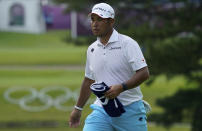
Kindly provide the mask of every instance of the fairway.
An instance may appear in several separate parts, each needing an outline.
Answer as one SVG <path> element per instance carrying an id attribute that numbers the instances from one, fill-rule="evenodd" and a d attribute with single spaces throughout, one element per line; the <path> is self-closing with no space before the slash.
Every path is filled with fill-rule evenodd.
<path id="1" fill-rule="evenodd" d="M 68 43 L 64 40 L 69 39 L 70 35 L 68 31 L 50 31 L 44 34 L 30 34 L 16 33 L 12 33 L 0 32 L 0 65 L 66 65 L 85 64 L 85 59 L 87 46 L 75 46 L 71 43 Z"/>

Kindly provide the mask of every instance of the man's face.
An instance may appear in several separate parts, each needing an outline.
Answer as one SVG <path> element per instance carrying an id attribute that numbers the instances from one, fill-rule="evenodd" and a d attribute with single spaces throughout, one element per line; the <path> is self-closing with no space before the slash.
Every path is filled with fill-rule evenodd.
<path id="1" fill-rule="evenodd" d="M 91 28 L 94 35 L 98 37 L 102 37 L 106 36 L 106 35 L 113 27 L 113 19 L 106 19 L 102 18 L 95 14 L 91 14 Z"/>

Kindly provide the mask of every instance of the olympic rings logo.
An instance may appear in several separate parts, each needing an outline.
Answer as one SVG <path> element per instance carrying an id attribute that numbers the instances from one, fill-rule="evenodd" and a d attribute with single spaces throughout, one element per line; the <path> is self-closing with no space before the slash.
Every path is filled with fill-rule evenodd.
<path id="1" fill-rule="evenodd" d="M 17 104 L 24 110 L 31 112 L 38 112 L 46 110 L 53 106 L 57 109 L 63 111 L 71 111 L 73 108 L 73 106 L 63 105 L 66 103 L 71 101 L 72 103 L 72 100 L 74 105 L 75 103 L 78 98 L 78 90 L 72 91 L 68 88 L 60 86 L 61 87 L 53 86 L 51 87 L 46 87 L 39 90 L 41 91 L 37 91 L 35 88 L 29 87 L 14 87 L 7 89 L 4 93 L 4 98 L 9 102 L 13 104 Z M 11 96 L 18 93 L 19 94 L 23 92 L 28 92 L 28 94 L 24 95 L 19 98 L 15 98 Z M 63 92 L 63 94 L 57 95 L 56 96 L 56 97 L 51 96 L 50 93 L 58 92 L 56 91 Z M 30 103 L 32 103 L 38 99 L 42 104 L 35 106 L 37 105 L 30 105 Z M 91 97 L 87 104 L 89 104 L 93 102 L 93 100 Z"/>

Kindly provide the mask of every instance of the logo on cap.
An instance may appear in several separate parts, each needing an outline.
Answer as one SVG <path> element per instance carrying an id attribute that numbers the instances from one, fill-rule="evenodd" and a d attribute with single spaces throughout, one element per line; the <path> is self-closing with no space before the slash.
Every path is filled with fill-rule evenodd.
<path id="1" fill-rule="evenodd" d="M 97 7 L 92 10 L 100 10 L 106 12 L 106 10 L 102 8 L 98 7 Z"/>

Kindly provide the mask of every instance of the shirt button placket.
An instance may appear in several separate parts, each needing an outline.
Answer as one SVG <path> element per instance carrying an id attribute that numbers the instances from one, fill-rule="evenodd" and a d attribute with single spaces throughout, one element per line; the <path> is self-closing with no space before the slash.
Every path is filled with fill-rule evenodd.
<path id="1" fill-rule="evenodd" d="M 104 51 L 103 55 L 106 55 L 106 47 L 105 46 L 103 47 Z"/>
<path id="2" fill-rule="evenodd" d="M 105 64 L 104 65 L 104 69 L 106 72 L 106 67 L 107 69 L 106 65 L 107 65 L 106 52 L 107 50 L 105 46 L 103 48 L 103 56 L 104 60 L 103 58 Z"/>

